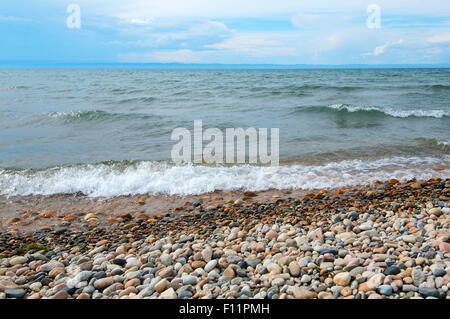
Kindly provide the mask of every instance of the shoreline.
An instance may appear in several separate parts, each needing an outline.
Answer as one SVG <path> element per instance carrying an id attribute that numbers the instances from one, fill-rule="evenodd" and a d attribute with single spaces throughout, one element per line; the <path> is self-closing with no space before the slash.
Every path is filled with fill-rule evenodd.
<path id="1" fill-rule="evenodd" d="M 66 227 L 77 222 L 82 222 L 88 213 L 94 215 L 100 224 L 109 224 L 117 222 L 124 214 L 130 214 L 133 218 L 144 219 L 155 217 L 161 217 L 167 214 L 177 214 L 184 211 L 195 209 L 199 206 L 204 210 L 214 209 L 240 201 L 246 203 L 265 202 L 271 200 L 294 198 L 300 198 L 309 193 L 319 192 L 321 190 L 278 190 L 272 189 L 261 191 L 217 191 L 196 195 L 177 195 L 155 194 L 123 195 L 112 197 L 90 197 L 85 195 L 77 194 L 34 195 L 20 196 L 9 196 L 0 195 L 0 231 L 15 231 L 28 233 L 39 230 L 49 230 L 59 226 Z M 329 193 L 335 193 L 339 189 L 332 189 Z"/>
<path id="2" fill-rule="evenodd" d="M 206 209 L 206 203 L 195 203 L 183 210 L 147 216 L 126 212 L 108 223 L 103 221 L 99 214 L 87 213 L 80 219 L 69 221 L 66 227 L 60 225 L 29 233 L 18 231 L 0 231 L 1 256 L 0 263 L 0 298 L 105 299 L 157 298 L 162 299 L 189 298 L 244 298 L 319 299 L 450 298 L 450 208 L 448 202 L 450 190 L 450 180 L 433 179 L 426 181 L 400 182 L 396 180 L 332 191 L 317 190 L 302 194 L 284 194 L 286 198 L 274 198 L 270 192 L 258 195 L 247 193 L 244 200 L 228 193 L 233 199 L 221 199 L 226 203 Z M 256 197 L 268 196 L 264 201 Z"/>

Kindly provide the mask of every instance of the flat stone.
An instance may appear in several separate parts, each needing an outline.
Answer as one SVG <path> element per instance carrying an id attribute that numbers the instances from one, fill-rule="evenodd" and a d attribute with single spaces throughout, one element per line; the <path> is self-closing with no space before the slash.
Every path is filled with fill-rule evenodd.
<path id="1" fill-rule="evenodd" d="M 96 289 L 100 289 L 100 290 L 104 289 L 108 287 L 114 283 L 114 281 L 112 277 L 108 277 L 100 279 L 99 279 L 94 282 L 94 286 Z"/>
<path id="2" fill-rule="evenodd" d="M 433 297 L 438 298 L 440 297 L 440 293 L 438 289 L 432 288 L 423 287 L 419 287 L 418 292 L 422 295 L 429 297 Z"/>
<path id="3" fill-rule="evenodd" d="M 407 243 L 415 243 L 416 241 L 416 237 L 413 235 L 403 235 L 402 238 L 403 241 Z"/>
<path id="4" fill-rule="evenodd" d="M 8 289 L 16 289 L 20 288 L 20 286 L 16 284 L 10 279 L 0 279 L 0 292 L 2 292 Z"/>
<path id="5" fill-rule="evenodd" d="M 3 292 L 5 292 L 7 298 L 13 298 L 20 299 L 25 295 L 26 291 L 23 289 L 7 289 Z"/>
<path id="6" fill-rule="evenodd" d="M 61 290 L 59 291 L 55 294 L 52 296 L 48 298 L 50 299 L 67 299 L 67 298 L 69 295 L 67 291 L 65 290 Z"/>
<path id="7" fill-rule="evenodd" d="M 296 299 L 311 299 L 316 298 L 318 297 L 316 292 L 307 290 L 307 289 L 302 288 L 298 287 L 294 287 L 293 290 L 293 294 Z"/>
<path id="8" fill-rule="evenodd" d="M 18 256 L 11 258 L 9 261 L 10 265 L 14 266 L 15 265 L 23 264 L 28 262 L 28 258 L 23 256 Z"/>
<path id="9" fill-rule="evenodd" d="M 399 274 L 401 270 L 400 269 L 398 266 L 389 266 L 391 267 L 387 267 L 384 272 L 385 275 L 395 275 Z"/>
<path id="10" fill-rule="evenodd" d="M 181 277 L 184 286 L 185 285 L 194 285 L 198 282 L 198 278 L 196 276 L 190 275 L 185 275 Z"/>

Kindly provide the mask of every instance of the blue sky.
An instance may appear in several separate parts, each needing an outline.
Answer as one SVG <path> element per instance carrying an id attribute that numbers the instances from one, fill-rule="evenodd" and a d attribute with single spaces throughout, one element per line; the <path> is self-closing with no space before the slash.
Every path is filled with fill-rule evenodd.
<path id="1" fill-rule="evenodd" d="M 0 4 L 0 61 L 81 62 L 131 62 L 136 63 L 157 62 L 247 64 L 440 64 L 450 63 L 450 1 L 420 0 L 377 1 L 349 0 L 344 1 L 318 0 L 312 1 L 290 0 L 188 0 L 73 0 L 69 1 L 53 0 L 2 0 Z M 70 14 L 66 10 L 71 3 L 80 7 L 81 28 L 68 28 L 66 22 Z M 374 12 L 366 8 L 375 3 L 380 10 L 380 28 L 369 28 L 366 21 Z"/>

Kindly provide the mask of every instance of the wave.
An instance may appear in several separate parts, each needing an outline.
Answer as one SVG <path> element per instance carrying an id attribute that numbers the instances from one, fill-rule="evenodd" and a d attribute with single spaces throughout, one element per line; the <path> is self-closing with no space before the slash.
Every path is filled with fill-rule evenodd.
<path id="1" fill-rule="evenodd" d="M 329 91 L 348 92 L 368 89 L 360 86 L 338 86 L 318 84 L 302 84 L 300 85 L 288 85 L 279 87 L 275 86 L 258 86 L 250 88 L 249 91 L 261 94 L 280 95 L 284 94 L 290 96 L 302 96 L 311 95 L 315 91 Z"/>
<path id="2" fill-rule="evenodd" d="M 142 103 L 150 103 L 158 99 L 155 97 L 136 97 L 134 98 L 129 98 L 120 100 L 116 103 L 120 104 L 125 104 Z M 115 103 L 117 102 L 113 102 Z"/>
<path id="3" fill-rule="evenodd" d="M 367 114 L 371 113 L 376 115 L 387 116 L 398 118 L 421 117 L 441 118 L 450 116 L 450 112 L 445 110 L 423 110 L 419 109 L 407 110 L 398 110 L 390 108 L 385 108 L 377 106 L 361 106 L 349 104 L 335 104 L 326 106 L 304 107 L 298 107 L 295 112 L 307 112 L 344 113 Z"/>
<path id="4" fill-rule="evenodd" d="M 446 85 L 436 84 L 435 85 L 431 85 L 425 86 L 425 88 L 430 89 L 436 91 L 449 91 L 450 89 L 450 85 Z"/>
<path id="5" fill-rule="evenodd" d="M 51 112 L 43 113 L 48 117 L 56 119 L 60 119 L 67 123 L 72 122 L 97 121 L 117 120 L 130 119 L 150 119 L 156 116 L 150 114 L 136 113 L 118 113 L 110 112 L 99 110 L 86 110 L 84 111 L 79 111 L 57 112 Z"/>
<path id="6" fill-rule="evenodd" d="M 57 167 L 41 170 L 24 170 L 0 169 L 0 194 L 9 196 L 20 195 L 46 195 L 81 192 L 92 197 L 109 197 L 150 193 L 155 194 L 186 195 L 207 193 L 219 190 L 226 191 L 241 190 L 258 191 L 272 189 L 322 189 L 362 184 L 377 180 L 413 178 L 426 179 L 438 177 L 448 178 L 450 171 L 450 155 L 443 158 L 423 157 L 393 157 L 369 161 L 357 160 L 347 160 L 317 165 L 305 165 L 299 164 L 274 167 L 267 167 L 250 165 L 222 166 L 184 165 L 177 166 L 164 162 L 143 161 L 139 162 L 121 162 L 90 164 L 82 164 L 65 167 Z M 435 167 L 445 168 L 436 172 Z"/>

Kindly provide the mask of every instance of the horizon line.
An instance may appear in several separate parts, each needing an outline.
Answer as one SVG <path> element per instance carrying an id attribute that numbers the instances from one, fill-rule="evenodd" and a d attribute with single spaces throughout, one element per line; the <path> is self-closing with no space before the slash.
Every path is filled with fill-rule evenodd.
<path id="1" fill-rule="evenodd" d="M 138 67 L 145 68 L 179 68 L 183 69 L 188 68 L 211 68 L 215 67 L 224 68 L 278 68 L 287 69 L 292 68 L 296 69 L 333 68 L 363 68 L 367 69 L 380 68 L 450 68 L 450 63 L 434 63 L 414 64 L 410 63 L 400 64 L 393 63 L 389 64 L 301 64 L 303 63 L 293 64 L 263 63 L 194 63 L 172 62 L 72 62 L 50 61 L 0 61 L 0 68 L 53 68 L 76 67 L 99 68 L 103 66 L 122 68 Z"/>

